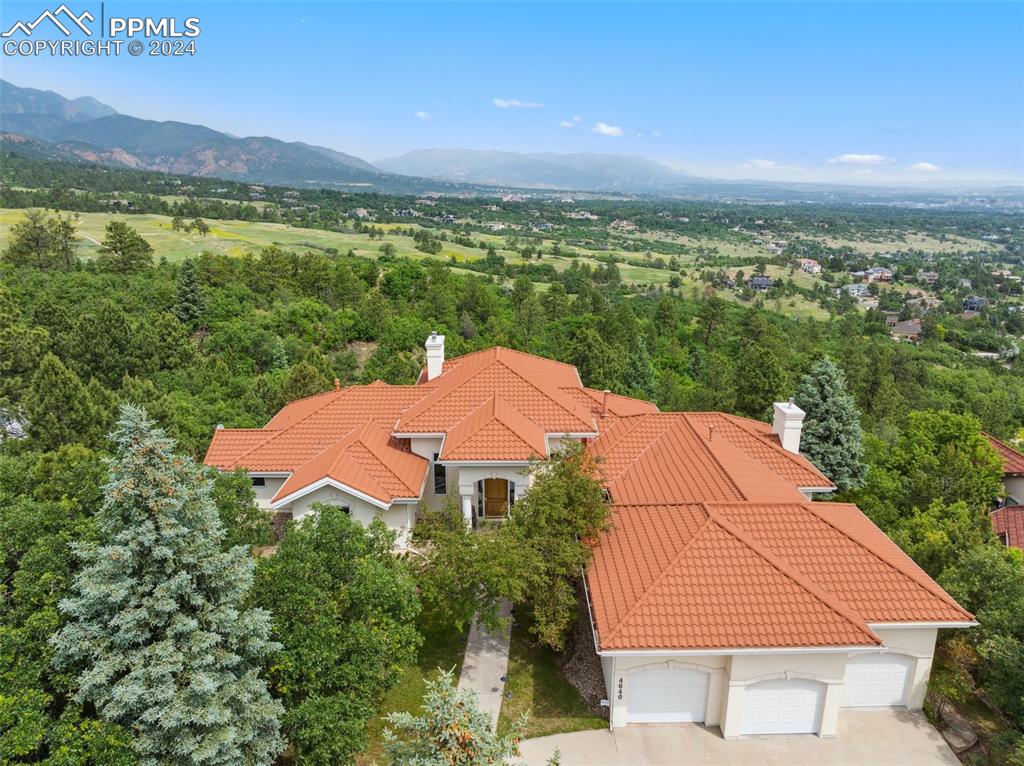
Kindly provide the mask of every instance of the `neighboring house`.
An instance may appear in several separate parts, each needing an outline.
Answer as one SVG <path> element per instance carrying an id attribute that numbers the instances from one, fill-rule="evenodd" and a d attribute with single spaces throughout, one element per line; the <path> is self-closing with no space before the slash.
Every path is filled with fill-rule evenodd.
<path id="1" fill-rule="evenodd" d="M 756 275 L 748 278 L 748 286 L 752 289 L 758 291 L 765 291 L 772 287 L 773 284 L 773 280 L 770 276 Z"/>
<path id="2" fill-rule="evenodd" d="M 938 273 L 927 271 L 920 271 L 917 276 L 920 281 L 929 285 L 934 285 L 938 281 L 939 277 Z"/>
<path id="3" fill-rule="evenodd" d="M 922 330 L 922 323 L 920 319 L 911 319 L 897 322 L 890 328 L 890 334 L 893 339 L 900 340 L 904 340 L 913 342 L 917 340 Z"/>
<path id="4" fill-rule="evenodd" d="M 584 387 L 575 367 L 504 348 L 493 348 L 445 361 L 443 335 L 427 339 L 425 367 L 416 385 L 374 384 L 341 388 L 288 404 L 262 429 L 217 429 L 204 462 L 225 470 L 241 467 L 249 471 L 263 506 L 301 517 L 318 501 L 342 505 L 363 523 L 378 517 L 397 531 L 404 546 L 419 514 L 455 500 L 470 525 L 504 518 L 530 488 L 529 462 L 548 457 L 567 441 L 582 441 L 598 459 L 610 507 L 610 530 L 595 542 L 594 559 L 585 577 L 587 610 L 604 675 L 612 728 L 637 723 L 697 722 L 720 726 L 725 738 L 761 734 L 834 734 L 845 708 L 922 707 L 938 629 L 972 626 L 973 619 L 853 505 L 810 501 L 835 487 L 799 451 L 804 414 L 793 402 L 776 404 L 773 425 L 721 413 L 660 413 L 653 404 Z"/>
<path id="5" fill-rule="evenodd" d="M 1024 549 L 1024 505 L 1011 505 L 994 510 L 991 514 L 991 518 L 995 534 L 1005 546 Z"/>
<path id="6" fill-rule="evenodd" d="M 962 303 L 965 312 L 979 312 L 987 304 L 987 300 L 982 297 L 972 295 L 964 299 Z"/>
<path id="7" fill-rule="evenodd" d="M 1024 504 L 1024 454 L 1016 449 L 988 434 L 983 432 L 991 445 L 1000 455 L 1003 460 L 1004 471 L 1003 476 L 1004 498 L 1004 505 Z"/>
<path id="8" fill-rule="evenodd" d="M 821 272 L 822 268 L 820 264 L 817 260 L 808 258 L 799 258 L 796 262 L 800 269 L 809 274 L 817 274 Z"/>
<path id="9" fill-rule="evenodd" d="M 843 286 L 843 289 L 851 296 L 857 298 L 864 298 L 871 295 L 870 289 L 867 284 L 861 283 L 852 283 Z"/>
<path id="10" fill-rule="evenodd" d="M 871 267 L 865 271 L 866 278 L 870 282 L 891 282 L 893 278 L 893 271 L 884 267 Z"/>

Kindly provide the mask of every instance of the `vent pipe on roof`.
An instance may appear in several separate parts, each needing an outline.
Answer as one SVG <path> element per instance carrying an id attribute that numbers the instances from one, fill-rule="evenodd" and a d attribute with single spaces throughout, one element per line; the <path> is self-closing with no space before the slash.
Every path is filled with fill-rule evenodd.
<path id="1" fill-rule="evenodd" d="M 340 391 L 341 388 L 340 383 L 340 379 L 335 377 L 334 382 L 334 387 L 336 391 Z"/>
<path id="2" fill-rule="evenodd" d="M 608 402 L 610 391 L 609 389 L 604 389 L 603 393 L 602 402 L 601 417 L 603 418 L 607 416 L 608 412 Z"/>
<path id="3" fill-rule="evenodd" d="M 445 356 L 444 347 L 445 336 L 438 334 L 435 330 L 425 342 L 427 369 L 427 381 L 433 380 L 442 374 Z"/>
<path id="4" fill-rule="evenodd" d="M 784 449 L 793 453 L 799 454 L 802 428 L 805 413 L 795 403 L 791 397 L 788 402 L 780 403 L 774 403 L 774 417 L 772 430 L 779 438 Z"/>

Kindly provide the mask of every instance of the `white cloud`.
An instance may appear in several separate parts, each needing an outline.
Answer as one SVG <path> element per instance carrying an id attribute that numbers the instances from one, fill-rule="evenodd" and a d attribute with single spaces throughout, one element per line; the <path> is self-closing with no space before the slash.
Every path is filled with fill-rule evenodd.
<path id="1" fill-rule="evenodd" d="M 650 135 L 653 137 L 661 137 L 663 133 L 659 130 L 652 130 Z"/>
<path id="2" fill-rule="evenodd" d="M 607 124 L 603 122 L 598 122 L 592 127 L 592 132 L 601 135 L 613 137 L 623 136 L 623 128 Z"/>
<path id="3" fill-rule="evenodd" d="M 896 161 L 892 158 L 878 154 L 869 154 L 847 153 L 828 159 L 828 164 L 843 164 L 869 166 L 873 166 L 889 164 Z"/>
<path id="4" fill-rule="evenodd" d="M 574 116 L 570 119 L 563 120 L 559 122 L 559 127 L 566 128 L 572 128 L 579 124 L 582 120 L 582 118 L 578 116 Z"/>
<path id="5" fill-rule="evenodd" d="M 737 166 L 742 169 L 767 170 L 804 170 L 800 166 L 781 163 L 776 160 L 768 159 L 753 158 Z"/>
<path id="6" fill-rule="evenodd" d="M 543 108 L 544 104 L 536 102 L 530 102 L 513 99 L 507 99 L 495 98 L 491 100 L 495 107 L 501 109 L 538 109 Z"/>
<path id="7" fill-rule="evenodd" d="M 432 120 L 440 115 L 420 110 L 415 112 L 415 117 L 422 121 L 427 122 Z"/>
<path id="8" fill-rule="evenodd" d="M 644 138 L 643 137 L 644 134 L 641 132 L 637 132 L 635 137 L 638 139 Z"/>
<path id="9" fill-rule="evenodd" d="M 939 172 L 943 169 L 941 167 L 932 163 L 921 161 L 923 162 L 917 162 L 907 167 L 909 170 L 917 172 L 934 173 Z"/>

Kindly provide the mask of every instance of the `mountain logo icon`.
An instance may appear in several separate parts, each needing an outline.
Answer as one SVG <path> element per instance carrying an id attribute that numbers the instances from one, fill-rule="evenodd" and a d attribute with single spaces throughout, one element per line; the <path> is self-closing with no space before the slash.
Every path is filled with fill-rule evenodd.
<path id="1" fill-rule="evenodd" d="M 96 19 L 88 10 L 77 16 L 63 3 L 53 11 L 45 10 L 32 22 L 25 22 L 20 20 L 14 23 L 8 31 L 1 33 L 0 37 L 7 38 L 12 37 L 16 32 L 20 32 L 27 36 L 31 36 L 36 28 L 45 20 L 49 20 L 54 25 L 66 36 L 72 36 L 71 22 L 87 35 L 91 36 L 92 32 L 85 22 L 92 22 Z"/>

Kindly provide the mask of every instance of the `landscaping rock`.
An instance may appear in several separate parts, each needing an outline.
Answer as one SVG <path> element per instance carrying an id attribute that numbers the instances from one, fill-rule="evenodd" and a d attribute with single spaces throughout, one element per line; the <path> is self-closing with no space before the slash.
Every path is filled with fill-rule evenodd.
<path id="1" fill-rule="evenodd" d="M 579 692 L 584 701 L 592 711 L 607 719 L 610 709 L 601 706 L 599 702 L 607 696 L 600 660 L 596 653 L 591 626 L 587 617 L 588 613 L 586 602 L 581 600 L 579 607 L 581 616 L 569 641 L 568 659 L 562 669 L 563 674 Z"/>
<path id="2" fill-rule="evenodd" d="M 966 718 L 956 711 L 952 704 L 944 699 L 937 707 L 937 712 L 943 724 L 940 732 L 953 751 L 958 755 L 972 747 L 978 742 L 978 735 Z"/>

